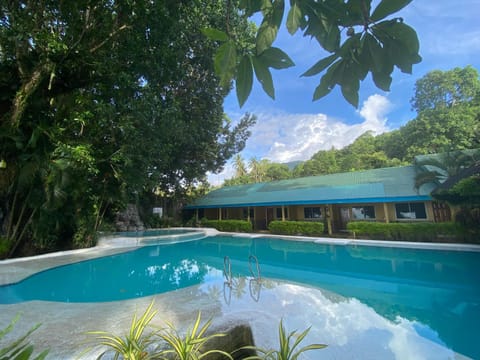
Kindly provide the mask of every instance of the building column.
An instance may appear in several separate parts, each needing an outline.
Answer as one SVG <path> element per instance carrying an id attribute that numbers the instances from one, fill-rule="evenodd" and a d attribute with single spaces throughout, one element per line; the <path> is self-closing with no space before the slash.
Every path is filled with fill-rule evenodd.
<path id="1" fill-rule="evenodd" d="M 327 226 L 328 234 L 331 235 L 332 235 L 333 231 L 332 230 L 332 214 L 333 212 L 332 205 L 328 204 L 326 208 L 327 214 L 326 212 L 327 222 Z"/>
<path id="2" fill-rule="evenodd" d="M 221 221 L 222 219 L 222 210 L 221 206 L 218 210 L 218 220 Z"/>
<path id="3" fill-rule="evenodd" d="M 250 218 L 250 208 L 248 205 L 247 210 L 247 220 L 249 223 L 251 219 Z"/>
<path id="4" fill-rule="evenodd" d="M 388 207 L 386 203 L 383 203 L 383 205 L 385 216 L 385 222 L 388 223 L 390 222 L 389 218 Z"/>
<path id="5" fill-rule="evenodd" d="M 285 221 L 285 208 L 283 204 L 282 207 L 282 221 Z"/>
<path id="6" fill-rule="evenodd" d="M 198 209 L 195 209 L 195 222 L 198 223 L 199 221 L 199 213 Z"/>

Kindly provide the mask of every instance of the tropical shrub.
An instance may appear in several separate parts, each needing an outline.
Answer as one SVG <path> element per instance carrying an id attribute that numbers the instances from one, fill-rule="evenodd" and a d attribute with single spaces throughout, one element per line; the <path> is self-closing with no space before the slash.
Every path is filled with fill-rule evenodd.
<path id="1" fill-rule="evenodd" d="M 272 221 L 269 225 L 269 231 L 275 234 L 290 235 L 305 235 L 310 236 L 323 234 L 324 230 L 324 225 L 320 222 L 298 221 Z"/>
<path id="2" fill-rule="evenodd" d="M 104 331 L 93 331 L 88 333 L 96 336 L 96 346 L 108 347 L 96 359 L 101 359 L 110 350 L 114 352 L 113 359 L 140 360 L 160 359 L 165 360 L 200 360 L 216 354 L 223 358 L 233 360 L 232 355 L 224 350 L 214 348 L 212 340 L 216 338 L 228 335 L 221 333 L 208 334 L 208 330 L 211 324 L 211 319 L 201 326 L 201 313 L 199 312 L 192 328 L 187 330 L 185 335 L 181 335 L 172 323 L 166 322 L 167 327 L 163 329 L 155 328 L 149 324 L 157 313 L 153 308 L 153 300 L 140 318 L 134 315 L 129 332 L 124 338 Z M 300 354 L 306 351 L 323 348 L 327 346 L 323 344 L 311 344 L 299 349 L 299 345 L 309 332 L 310 328 L 298 334 L 295 330 L 287 335 L 282 321 L 280 321 L 279 330 L 279 338 L 280 346 L 279 350 L 267 350 L 254 346 L 244 346 L 232 352 L 238 354 L 246 350 L 250 353 L 262 355 L 248 355 L 242 359 L 285 360 L 297 360 Z M 92 349 L 84 351 L 83 356 Z M 149 325 L 153 330 L 147 331 Z M 295 339 L 292 345 L 291 340 Z"/>
<path id="3" fill-rule="evenodd" d="M 346 229 L 356 236 L 365 236 L 372 239 L 394 240 L 413 241 L 425 241 L 429 242 L 436 241 L 440 238 L 462 239 L 464 234 L 464 229 L 457 224 L 452 222 L 434 223 L 423 222 L 421 223 L 384 223 L 374 222 L 359 221 L 355 222 L 349 222 Z"/>
<path id="4" fill-rule="evenodd" d="M 10 248 L 9 243 L 6 237 L 4 237 L 0 236 L 0 259 L 1 259 L 7 256 Z"/>
<path id="5" fill-rule="evenodd" d="M 162 352 L 162 356 L 169 356 L 173 355 L 173 360 L 200 360 L 212 354 L 220 354 L 229 359 L 233 360 L 232 356 L 226 352 L 218 349 L 213 349 L 207 350 L 204 345 L 213 338 L 217 337 L 226 336 L 222 333 L 217 333 L 209 335 L 205 335 L 211 324 L 211 320 L 207 321 L 204 325 L 200 327 L 201 313 L 199 312 L 196 320 L 191 330 L 188 330 L 184 337 L 180 335 L 172 323 L 167 323 L 168 328 L 166 330 L 159 333 L 159 337 L 170 347 Z M 172 357 L 165 357 L 165 359 L 172 359 Z"/>
<path id="6" fill-rule="evenodd" d="M 258 355 L 249 356 L 243 360 L 297 360 L 301 354 L 307 351 L 326 348 L 328 346 L 324 344 L 311 344 L 298 349 L 299 345 L 307 335 L 311 328 L 308 328 L 299 334 L 294 330 L 287 335 L 286 331 L 283 325 L 283 321 L 281 319 L 278 331 L 279 337 L 279 349 L 265 349 L 254 346 L 243 347 L 249 349 L 253 349 L 260 354 Z M 291 343 L 292 339 L 295 339 L 293 343 Z"/>
<path id="7" fill-rule="evenodd" d="M 0 348 L 0 360 L 27 360 L 31 359 L 36 360 L 43 360 L 47 355 L 49 351 L 48 349 L 43 351 L 35 357 L 33 357 L 34 347 L 27 342 L 28 337 L 41 325 L 39 323 L 33 327 L 25 334 L 19 338 L 14 340 L 11 342 L 4 345 Z M 19 320 L 20 316 L 18 314 L 10 323 L 8 326 L 0 330 L 0 341 L 9 333 L 13 330 L 15 323 Z"/>
<path id="8" fill-rule="evenodd" d="M 91 331 L 89 334 L 96 336 L 97 346 L 107 347 L 107 349 L 98 356 L 97 359 L 103 358 L 109 350 L 114 352 L 114 360 L 121 358 L 127 360 L 146 360 L 158 358 L 160 354 L 151 348 L 155 346 L 157 338 L 155 336 L 157 332 L 153 331 L 146 332 L 147 328 L 154 317 L 157 313 L 157 310 L 153 310 L 153 300 L 139 319 L 135 313 L 129 331 L 123 338 L 117 335 L 103 331 Z M 87 349 L 87 352 L 92 349 Z"/>
<path id="9" fill-rule="evenodd" d="M 201 219 L 201 225 L 205 227 L 211 227 L 217 229 L 218 231 L 233 232 L 251 232 L 253 229 L 251 222 L 244 220 L 213 220 Z"/>

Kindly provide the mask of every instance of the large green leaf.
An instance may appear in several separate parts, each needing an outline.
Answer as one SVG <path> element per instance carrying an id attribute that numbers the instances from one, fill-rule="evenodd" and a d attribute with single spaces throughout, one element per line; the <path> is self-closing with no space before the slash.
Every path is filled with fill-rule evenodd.
<path id="1" fill-rule="evenodd" d="M 370 60 L 370 67 L 373 72 L 381 72 L 384 66 L 385 60 L 386 52 L 384 52 L 382 48 L 375 38 L 371 35 L 367 33 L 364 38 L 364 41 L 362 50 L 365 54 L 365 59 L 367 56 Z"/>
<path id="2" fill-rule="evenodd" d="M 252 62 L 250 56 L 244 55 L 237 69 L 236 86 L 236 91 L 237 97 L 240 107 L 242 107 L 251 92 L 252 87 L 253 83 L 253 73 Z"/>
<path id="3" fill-rule="evenodd" d="M 358 107 L 359 97 L 358 93 L 359 89 L 359 79 L 355 76 L 355 72 L 350 63 L 350 66 L 345 65 L 345 68 L 342 74 L 342 78 L 340 80 L 341 90 L 344 97 L 349 103 L 355 107 Z"/>
<path id="4" fill-rule="evenodd" d="M 301 9 L 295 0 L 291 5 L 287 18 L 287 22 L 286 25 L 288 30 L 291 35 L 295 34 L 301 24 L 303 15 Z"/>
<path id="5" fill-rule="evenodd" d="M 277 0 L 273 2 L 272 6 L 266 13 L 257 33 L 256 44 L 256 50 L 258 55 L 260 54 L 272 45 L 278 33 L 278 31 L 282 21 L 284 10 L 284 0 Z"/>
<path id="6" fill-rule="evenodd" d="M 313 97 L 313 102 L 327 95 L 335 87 L 336 83 L 336 79 L 337 69 L 341 68 L 340 71 L 343 71 L 344 63 L 342 60 L 339 60 L 333 64 L 329 67 L 327 71 L 322 77 L 319 86 L 315 89 Z"/>
<path id="7" fill-rule="evenodd" d="M 245 10 L 245 14 L 249 17 L 253 14 L 261 10 L 266 4 L 264 3 L 268 3 L 268 1 L 250 0 L 240 0 L 239 4 L 239 8 Z"/>
<path id="8" fill-rule="evenodd" d="M 348 0 L 345 5 L 346 9 L 346 16 L 342 18 L 342 25 L 346 27 L 358 25 L 365 25 L 365 13 L 370 14 L 371 1 Z"/>
<path id="9" fill-rule="evenodd" d="M 270 67 L 277 69 L 281 69 L 288 68 L 295 65 L 294 63 L 288 55 L 280 49 L 275 47 L 270 47 L 260 54 L 259 57 L 264 64 Z"/>
<path id="10" fill-rule="evenodd" d="M 273 80 L 270 72 L 267 65 L 262 62 L 260 58 L 256 57 L 252 57 L 252 61 L 256 77 L 261 84 L 264 91 L 273 99 L 275 99 Z"/>
<path id="11" fill-rule="evenodd" d="M 382 0 L 375 9 L 371 15 L 370 19 L 375 22 L 380 20 L 400 10 L 410 3 L 413 0 Z"/>
<path id="12" fill-rule="evenodd" d="M 334 54 L 322 59 L 319 61 L 304 73 L 300 76 L 304 76 L 307 77 L 315 75 L 321 72 L 336 60 L 339 56 L 338 54 Z"/>
<path id="13" fill-rule="evenodd" d="M 221 46 L 220 46 L 215 55 L 214 64 L 216 73 L 220 75 L 220 82 L 222 86 L 226 86 L 232 77 L 236 64 L 237 56 L 236 51 L 236 47 L 233 41 L 227 41 Z"/>
<path id="14" fill-rule="evenodd" d="M 372 77 L 374 82 L 377 87 L 385 91 L 390 91 L 390 86 L 392 81 L 392 77 L 388 74 L 381 72 L 373 72 L 372 70 Z"/>
<path id="15" fill-rule="evenodd" d="M 388 28 L 388 33 L 398 41 L 402 42 L 404 46 L 408 49 L 409 53 L 418 53 L 419 49 L 419 41 L 416 33 L 414 29 L 402 22 L 396 22 L 391 24 Z"/>
<path id="16" fill-rule="evenodd" d="M 200 31 L 207 37 L 212 40 L 219 41 L 227 41 L 229 40 L 229 36 L 224 32 L 220 30 L 213 28 L 204 28 Z"/>

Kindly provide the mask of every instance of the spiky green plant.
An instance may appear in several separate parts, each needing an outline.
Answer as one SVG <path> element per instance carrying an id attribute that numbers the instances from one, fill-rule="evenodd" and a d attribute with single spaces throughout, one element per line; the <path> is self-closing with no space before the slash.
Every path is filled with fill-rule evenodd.
<path id="1" fill-rule="evenodd" d="M 201 313 L 199 312 L 196 320 L 191 330 L 187 330 L 185 336 L 181 336 L 171 322 L 167 322 L 168 328 L 158 334 L 169 346 L 170 348 L 164 350 L 162 359 L 171 359 L 170 355 L 176 360 L 200 360 L 212 353 L 222 354 L 227 358 L 233 360 L 232 356 L 226 352 L 218 349 L 213 349 L 205 351 L 204 347 L 207 342 L 216 337 L 226 336 L 225 334 L 219 333 L 208 335 L 206 333 L 211 324 L 212 320 L 208 320 L 203 326 L 200 326 L 201 318 Z"/>
<path id="2" fill-rule="evenodd" d="M 241 349 L 253 349 L 259 354 L 247 357 L 243 360 L 297 360 L 301 354 L 307 351 L 325 348 L 328 345 L 322 344 L 311 344 L 298 349 L 299 345 L 307 335 L 310 330 L 310 327 L 301 333 L 299 334 L 294 330 L 287 335 L 286 331 L 283 325 L 283 320 L 281 320 L 279 327 L 279 350 L 258 348 L 257 346 L 246 346 Z M 291 343 L 292 339 L 295 339 L 293 343 Z"/>
<path id="3" fill-rule="evenodd" d="M 101 359 L 109 350 L 113 350 L 114 354 L 114 360 L 119 359 L 121 357 L 126 360 L 146 360 L 158 358 L 158 354 L 150 349 L 155 343 L 157 331 L 151 331 L 147 333 L 145 331 L 156 314 L 158 310 L 153 310 L 154 301 L 153 300 L 139 319 L 135 313 L 128 333 L 123 338 L 114 334 L 104 331 L 92 331 L 87 333 L 95 335 L 99 346 L 105 346 L 109 349 L 100 354 L 96 359 Z"/>
<path id="4" fill-rule="evenodd" d="M 30 360 L 34 350 L 34 346 L 27 342 L 27 338 L 41 325 L 37 324 L 29 330 L 26 334 L 15 340 L 0 348 L 0 360 Z M 16 317 L 11 321 L 9 325 L 0 331 L 0 341 L 9 333 L 13 330 L 15 324 L 19 319 L 21 315 L 16 315 Z M 46 356 L 50 350 L 46 349 L 34 358 L 32 358 L 34 360 L 43 360 Z"/>

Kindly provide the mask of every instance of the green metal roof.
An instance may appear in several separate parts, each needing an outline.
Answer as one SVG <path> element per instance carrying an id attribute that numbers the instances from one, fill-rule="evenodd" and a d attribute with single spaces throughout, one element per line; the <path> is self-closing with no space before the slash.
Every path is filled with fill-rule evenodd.
<path id="1" fill-rule="evenodd" d="M 415 166 L 404 166 L 402 167 L 387 168 L 300 178 L 262 183 L 225 187 L 212 191 L 188 206 L 189 209 L 204 208 L 293 205 L 321 204 L 362 203 L 430 200 L 431 187 L 422 186 L 419 190 L 415 189 Z"/>

